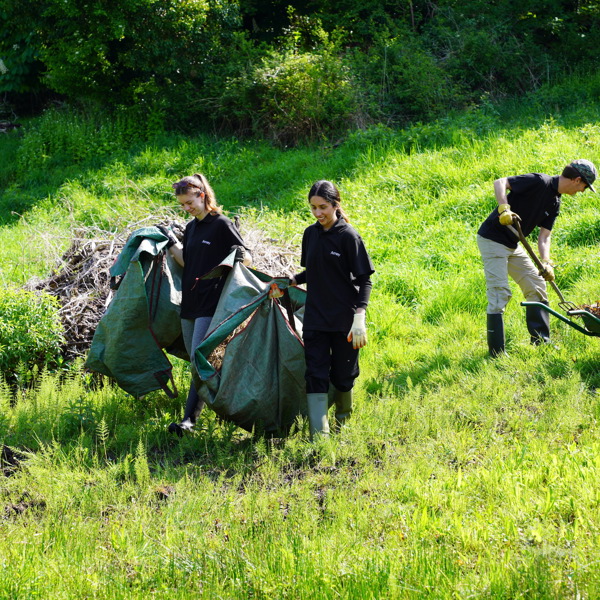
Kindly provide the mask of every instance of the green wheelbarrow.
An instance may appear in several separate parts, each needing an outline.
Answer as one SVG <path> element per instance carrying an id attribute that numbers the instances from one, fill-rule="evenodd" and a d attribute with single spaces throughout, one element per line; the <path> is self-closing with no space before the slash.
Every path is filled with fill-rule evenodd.
<path id="1" fill-rule="evenodd" d="M 536 306 L 551 314 L 583 334 L 589 336 L 595 336 L 600 337 L 600 318 L 592 314 L 590 311 L 582 309 L 573 309 L 567 311 L 567 317 L 555 311 L 544 303 L 536 302 L 520 302 L 521 306 Z M 577 323 L 568 317 L 577 317 L 582 319 L 583 325 Z"/>

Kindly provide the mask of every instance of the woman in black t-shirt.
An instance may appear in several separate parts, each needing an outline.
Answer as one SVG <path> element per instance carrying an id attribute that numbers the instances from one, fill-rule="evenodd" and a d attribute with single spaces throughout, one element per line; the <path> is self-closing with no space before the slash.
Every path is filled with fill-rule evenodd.
<path id="1" fill-rule="evenodd" d="M 176 197 L 184 211 L 194 218 L 187 224 L 182 244 L 169 232 L 170 241 L 168 248 L 174 258 L 183 268 L 182 280 L 181 323 L 185 346 L 190 356 L 205 337 L 225 282 L 225 278 L 203 280 L 199 278 L 216 266 L 236 248 L 239 257 L 247 266 L 251 261 L 249 253 L 245 250 L 241 236 L 232 222 L 222 214 L 222 209 L 217 204 L 214 192 L 202 173 L 185 177 L 173 184 Z M 179 424 L 171 423 L 169 431 L 182 435 L 183 431 L 192 429 L 205 403 L 199 398 L 196 386 L 201 384 L 195 372 L 192 360 L 193 376 L 188 395 L 183 421 Z"/>
<path id="2" fill-rule="evenodd" d="M 361 238 L 350 224 L 341 207 L 340 195 L 335 185 L 327 180 L 320 180 L 313 185 L 308 195 L 311 210 L 317 221 L 305 230 L 302 242 L 301 264 L 306 270 L 292 278 L 292 285 L 307 283 L 307 291 L 303 328 L 306 365 L 306 386 L 311 439 L 317 432 L 326 436 L 329 432 L 328 409 L 328 390 L 332 382 L 336 424 L 341 425 L 352 413 L 352 389 L 359 372 L 358 357 L 359 349 L 367 344 L 365 313 L 372 287 L 370 277 L 374 269 Z"/>

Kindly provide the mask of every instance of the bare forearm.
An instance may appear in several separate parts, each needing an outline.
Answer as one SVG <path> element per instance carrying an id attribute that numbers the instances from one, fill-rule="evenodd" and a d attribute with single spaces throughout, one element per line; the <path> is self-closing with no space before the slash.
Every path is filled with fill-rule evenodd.
<path id="1" fill-rule="evenodd" d="M 184 266 L 183 251 L 183 247 L 180 242 L 170 247 L 169 251 L 177 263 L 182 267 Z"/>
<path id="2" fill-rule="evenodd" d="M 551 239 L 550 235 L 545 236 L 540 234 L 538 238 L 538 250 L 541 261 L 546 261 L 550 260 L 550 243 Z"/>
<path id="3" fill-rule="evenodd" d="M 507 177 L 503 177 L 498 179 L 494 181 L 494 189 L 496 200 L 499 205 L 508 203 L 507 196 L 507 192 L 510 188 Z"/>

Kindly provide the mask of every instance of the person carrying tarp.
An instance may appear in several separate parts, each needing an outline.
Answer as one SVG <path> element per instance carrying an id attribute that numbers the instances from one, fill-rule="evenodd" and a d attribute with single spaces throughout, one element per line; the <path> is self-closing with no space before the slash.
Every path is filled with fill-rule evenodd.
<path id="1" fill-rule="evenodd" d="M 374 268 L 360 236 L 349 223 L 341 207 L 340 193 L 334 184 L 324 179 L 313 184 L 308 195 L 311 211 L 317 221 L 304 231 L 301 254 L 301 266 L 306 267 L 304 271 L 292 277 L 291 285 L 307 283 L 307 291 L 303 327 L 306 368 L 305 374 L 309 423 L 311 439 L 316 434 L 329 435 L 328 407 L 330 382 L 333 387 L 336 425 L 342 425 L 352 412 L 352 389 L 359 374 L 358 350 L 367 344 L 365 316 L 372 286 L 370 278 Z"/>
<path id="2" fill-rule="evenodd" d="M 477 241 L 484 265 L 487 294 L 487 339 L 490 356 L 494 357 L 505 352 L 505 340 L 503 318 L 504 310 L 512 295 L 508 280 L 508 274 L 514 279 L 521 289 L 527 301 L 548 304 L 546 281 L 554 281 L 553 265 L 550 259 L 550 247 L 551 233 L 556 218 L 559 214 L 562 194 L 573 195 L 588 188 L 595 192 L 592 185 L 598 175 L 594 164 L 584 159 L 577 159 L 565 167 L 559 177 L 536 173 L 500 178 L 494 181 L 495 197 L 499 207 L 493 210 L 478 230 Z M 548 313 L 537 306 L 526 306 L 526 321 L 532 344 L 549 343 L 550 337 Z M 544 270 L 539 272 L 509 228 L 515 221 L 519 220 L 524 237 L 528 236 L 535 228 L 539 226 L 538 249 Z"/>
<path id="3" fill-rule="evenodd" d="M 250 253 L 246 250 L 241 236 L 233 223 L 222 214 L 222 208 L 218 206 L 214 192 L 204 175 L 197 173 L 191 176 L 184 177 L 173 184 L 175 195 L 183 210 L 194 218 L 186 225 L 182 244 L 172 232 L 164 227 L 160 229 L 169 238 L 168 251 L 183 268 L 181 306 L 180 310 L 182 333 L 186 349 L 191 357 L 206 335 L 223 288 L 225 277 L 214 279 L 200 278 L 227 257 L 233 250 L 237 250 L 236 257 L 248 266 L 251 261 Z M 186 403 L 183 419 L 180 423 L 171 423 L 168 430 L 181 436 L 184 430 L 192 430 L 204 405 L 198 394 L 196 386 L 202 384 L 197 374 L 192 360 L 192 379 Z"/>

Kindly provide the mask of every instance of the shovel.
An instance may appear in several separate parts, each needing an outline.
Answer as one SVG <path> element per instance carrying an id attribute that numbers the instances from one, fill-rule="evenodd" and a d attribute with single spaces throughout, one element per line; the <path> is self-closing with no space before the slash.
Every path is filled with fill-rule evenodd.
<path id="1" fill-rule="evenodd" d="M 535 253 L 523 234 L 519 220 L 515 219 L 513 226 L 509 225 L 507 227 L 520 241 L 535 264 L 542 273 L 545 269 L 545 268 Z M 550 280 L 550 284 L 560 299 L 558 306 L 567 313 L 570 311 L 578 310 L 579 307 L 570 301 L 566 301 L 555 282 Z"/>

